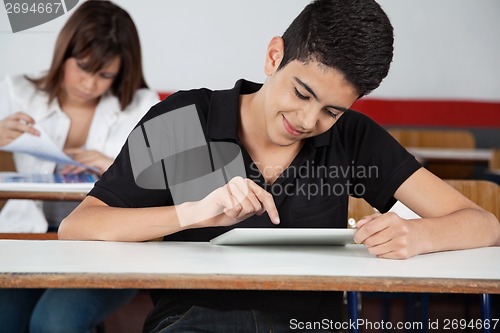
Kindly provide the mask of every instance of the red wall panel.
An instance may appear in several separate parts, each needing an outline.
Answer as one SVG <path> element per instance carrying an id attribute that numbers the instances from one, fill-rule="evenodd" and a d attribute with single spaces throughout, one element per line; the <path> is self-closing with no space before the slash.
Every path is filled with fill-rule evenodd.
<path id="1" fill-rule="evenodd" d="M 416 126 L 438 126 L 500 128 L 500 103 L 448 100 L 402 100 L 380 99 L 367 99 L 358 100 L 352 107 L 352 109 L 365 113 L 380 124 L 384 126 L 397 126 L 401 125 Z"/>
<path id="2" fill-rule="evenodd" d="M 500 102 L 488 102 L 445 100 L 410 100 L 388 99 L 373 99 L 367 98 L 356 101 L 351 109 L 365 113 L 381 125 L 386 126 L 418 126 L 461 127 L 496 128 L 500 128 Z M 160 98 L 163 99 L 167 97 L 169 93 L 159 92 Z"/>

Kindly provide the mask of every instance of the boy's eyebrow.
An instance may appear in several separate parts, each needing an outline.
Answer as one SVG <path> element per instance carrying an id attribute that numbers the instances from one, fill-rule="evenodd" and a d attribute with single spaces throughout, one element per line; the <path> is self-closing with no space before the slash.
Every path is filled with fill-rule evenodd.
<path id="1" fill-rule="evenodd" d="M 318 101 L 320 101 L 320 100 L 310 86 L 303 82 L 298 78 L 294 76 L 294 80 L 305 89 Z M 324 106 L 327 108 L 333 108 L 339 111 L 344 112 L 350 111 L 350 109 L 339 106 L 333 105 Z"/>
<path id="2" fill-rule="evenodd" d="M 315 93 L 312 89 L 312 88 L 307 85 L 307 84 L 303 82 L 299 79 L 296 77 L 294 77 L 294 80 L 310 93 L 318 102 L 319 100 L 319 99 Z"/>

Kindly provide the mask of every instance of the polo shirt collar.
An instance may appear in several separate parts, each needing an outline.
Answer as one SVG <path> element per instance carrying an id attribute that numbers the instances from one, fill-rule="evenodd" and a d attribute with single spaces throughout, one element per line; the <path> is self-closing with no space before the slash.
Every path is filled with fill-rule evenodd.
<path id="1" fill-rule="evenodd" d="M 208 130 L 207 137 L 211 140 L 217 141 L 220 140 L 229 140 L 234 142 L 238 142 L 238 137 L 240 98 L 240 94 L 250 94 L 258 91 L 263 85 L 241 79 L 237 81 L 234 87 L 229 90 L 214 91 L 211 98 L 210 107 L 207 120 L 208 126 Z"/>
<path id="2" fill-rule="evenodd" d="M 207 136 L 210 140 L 219 141 L 230 140 L 228 141 L 239 142 L 238 136 L 240 99 L 240 95 L 245 94 L 249 94 L 257 92 L 263 85 L 242 79 L 238 80 L 233 88 L 228 90 L 214 91 L 211 99 L 207 122 L 208 126 L 208 131 Z M 329 145 L 332 134 L 330 130 L 320 135 L 307 140 L 315 147 Z"/>
<path id="3" fill-rule="evenodd" d="M 332 135 L 332 131 L 331 129 L 327 131 L 326 132 L 314 137 L 310 138 L 311 141 L 314 147 L 329 146 L 331 141 Z"/>

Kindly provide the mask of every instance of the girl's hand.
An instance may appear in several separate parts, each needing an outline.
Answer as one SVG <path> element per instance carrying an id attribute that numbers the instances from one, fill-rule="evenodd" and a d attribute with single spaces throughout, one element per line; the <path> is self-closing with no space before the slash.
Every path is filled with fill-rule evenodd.
<path id="1" fill-rule="evenodd" d="M 354 239 L 356 243 L 365 245 L 371 254 L 381 258 L 396 259 L 405 259 L 420 254 L 419 249 L 418 222 L 415 220 L 406 220 L 401 218 L 395 213 L 389 212 L 384 214 L 377 213 L 365 217 L 357 222 L 357 226 L 358 230 L 355 235 Z"/>
<path id="2" fill-rule="evenodd" d="M 93 150 L 88 150 L 77 148 L 72 149 L 66 149 L 65 153 L 77 162 L 96 169 L 98 174 L 101 175 L 110 167 L 114 160 L 97 151 Z M 63 174 L 74 173 L 78 173 L 83 172 L 85 168 L 77 166 L 72 165 L 68 165 L 63 168 L 62 172 Z"/>
<path id="3" fill-rule="evenodd" d="M 278 212 L 271 194 L 263 189 L 250 179 L 245 179 L 241 177 L 235 177 L 225 185 L 213 191 L 203 199 L 195 204 L 192 210 L 194 212 L 187 215 L 179 214 L 179 219 L 181 226 L 186 226 L 192 224 L 196 227 L 223 226 L 229 226 L 240 222 L 254 215 L 261 215 L 267 211 L 272 223 L 279 224 L 279 217 Z"/>
<path id="4" fill-rule="evenodd" d="M 24 133 L 29 133 L 36 136 L 40 135 L 39 131 L 32 127 L 35 123 L 34 119 L 30 116 L 22 112 L 17 112 L 7 117 L 0 121 L 0 146 L 4 146 L 10 143 L 16 139 Z"/>

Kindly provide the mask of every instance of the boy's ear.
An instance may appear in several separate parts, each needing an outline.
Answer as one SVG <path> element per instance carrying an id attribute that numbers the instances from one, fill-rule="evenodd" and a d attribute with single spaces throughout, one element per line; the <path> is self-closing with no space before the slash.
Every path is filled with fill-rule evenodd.
<path id="1" fill-rule="evenodd" d="M 266 75 L 269 76 L 273 74 L 278 68 L 283 58 L 284 50 L 284 40 L 280 37 L 277 36 L 272 38 L 269 44 L 267 49 L 264 70 Z"/>

